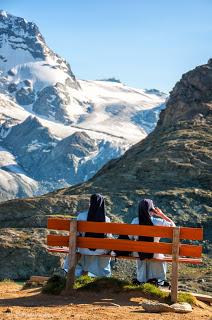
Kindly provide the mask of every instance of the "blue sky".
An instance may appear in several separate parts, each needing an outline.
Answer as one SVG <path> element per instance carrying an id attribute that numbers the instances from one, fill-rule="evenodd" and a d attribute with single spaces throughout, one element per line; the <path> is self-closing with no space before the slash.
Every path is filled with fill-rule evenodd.
<path id="1" fill-rule="evenodd" d="M 156 88 L 168 93 L 180 78 L 182 74 L 198 65 L 206 63 L 212 55 L 212 0 L 41 0 L 1 0 L 0 7 L 10 13 L 24 18 L 37 24 L 48 45 L 69 62 L 77 78 L 86 79 L 100 79 L 114 76 L 130 86 L 141 88 Z"/>

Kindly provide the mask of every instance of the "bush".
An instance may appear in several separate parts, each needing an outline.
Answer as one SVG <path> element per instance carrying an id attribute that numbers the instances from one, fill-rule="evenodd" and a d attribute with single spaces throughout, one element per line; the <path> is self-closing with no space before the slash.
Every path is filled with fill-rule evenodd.
<path id="1" fill-rule="evenodd" d="M 66 282 L 66 278 L 58 275 L 53 275 L 47 282 L 45 286 L 42 289 L 42 293 L 49 294 L 57 295 L 61 293 L 63 289 L 65 289 Z"/>

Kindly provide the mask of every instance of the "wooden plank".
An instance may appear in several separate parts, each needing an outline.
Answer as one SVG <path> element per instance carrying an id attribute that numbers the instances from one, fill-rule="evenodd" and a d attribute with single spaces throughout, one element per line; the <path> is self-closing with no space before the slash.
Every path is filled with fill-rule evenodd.
<path id="1" fill-rule="evenodd" d="M 147 242 L 141 241 L 126 240 L 110 239 L 105 239 L 107 238 L 102 239 L 81 237 L 77 237 L 77 246 L 81 248 L 90 248 L 97 249 L 95 248 L 111 250 L 131 251 L 140 252 L 138 251 L 157 253 L 171 254 L 171 250 L 172 244 L 168 243 Z M 193 257 L 200 258 L 202 253 L 202 246 L 193 245 L 181 244 L 179 254 L 181 256 Z M 47 245 L 54 247 L 69 247 L 69 236 L 55 235 L 47 235 Z"/>
<path id="2" fill-rule="evenodd" d="M 180 227 L 180 239 L 193 240 L 203 240 L 203 228 L 196 228 L 184 227 Z"/>
<path id="3" fill-rule="evenodd" d="M 205 294 L 191 293 L 195 298 L 196 296 L 196 299 L 201 301 L 206 302 L 212 303 L 212 296 L 206 295 Z"/>
<path id="4" fill-rule="evenodd" d="M 95 249 L 95 248 L 111 250 L 132 251 L 138 252 L 142 251 L 143 252 L 158 253 L 171 254 L 172 250 L 172 244 L 168 243 L 163 243 L 149 242 L 139 241 L 125 240 L 111 239 L 103 238 L 105 239 L 95 238 L 81 237 L 77 237 L 77 247 L 84 248 L 91 248 Z"/>
<path id="5" fill-rule="evenodd" d="M 127 235 L 138 235 L 168 238 L 172 238 L 172 231 L 173 227 L 159 226 L 146 226 L 136 225 L 121 223 L 112 223 L 96 222 L 78 221 L 77 224 L 77 230 L 80 232 L 85 232 L 106 233 L 116 234 Z"/>
<path id="6" fill-rule="evenodd" d="M 69 237 L 69 246 L 68 265 L 69 267 L 67 275 L 66 288 L 66 292 L 68 293 L 73 287 L 75 279 L 75 275 L 76 259 L 76 247 L 77 229 L 77 222 L 76 220 L 72 220 L 70 223 L 70 234 L 73 236 Z"/>
<path id="7" fill-rule="evenodd" d="M 180 238 L 179 240 L 180 234 L 180 229 L 179 227 L 175 227 L 173 230 L 173 236 L 172 255 L 172 268 L 171 287 L 171 302 L 175 303 L 177 302 L 178 292 L 178 276 L 179 258 L 179 252 Z"/>
<path id="8" fill-rule="evenodd" d="M 31 276 L 29 280 L 26 282 L 30 283 L 35 282 L 42 283 L 46 281 L 49 281 L 47 280 L 51 277 L 43 276 Z"/>
<path id="9" fill-rule="evenodd" d="M 81 248 L 93 248 L 93 249 L 97 248 L 102 249 L 113 250 L 141 252 L 161 253 L 166 254 L 172 254 L 172 243 L 163 243 L 139 241 L 128 240 L 108 239 L 107 238 L 101 239 L 81 237 L 77 237 L 77 246 Z M 202 250 L 202 246 L 182 244 L 180 246 L 180 256 L 201 257 Z"/>
<path id="10" fill-rule="evenodd" d="M 50 246 L 65 247 L 69 247 L 69 236 L 56 235 L 50 234 L 51 235 L 47 235 L 47 245 Z"/>
<path id="11" fill-rule="evenodd" d="M 172 238 L 172 231 L 173 227 L 155 226 L 145 226 L 135 225 L 120 223 L 110 223 L 79 221 L 77 222 L 78 226 L 77 227 L 79 232 L 88 232 L 103 233 L 122 234 L 127 235 L 131 234 L 136 235 L 151 236 L 167 238 Z M 203 240 L 203 228 L 199 228 L 181 227 L 180 230 L 180 239 L 195 240 Z M 70 225 L 70 219 L 64 218 L 48 218 L 48 222 L 47 225 L 48 229 L 69 231 Z"/>
<path id="12" fill-rule="evenodd" d="M 49 229 L 56 230 L 60 230 L 69 231 L 70 229 L 70 221 L 72 220 L 65 218 L 67 219 L 63 218 L 48 218 L 47 227 Z"/>
<path id="13" fill-rule="evenodd" d="M 202 259 L 196 258 L 188 258 L 180 257 L 179 259 L 179 263 L 199 264 L 203 263 L 202 262 Z M 139 257 L 129 256 L 113 256 L 108 254 L 100 255 L 100 256 L 105 257 L 110 257 L 118 259 L 125 259 L 136 260 L 140 260 L 140 258 Z M 67 254 L 69 251 L 69 249 L 67 248 L 48 248 L 47 250 L 50 252 L 63 253 Z M 154 259 L 148 259 L 148 260 L 160 262 L 172 262 L 172 257 L 165 256 L 163 259 L 158 259 L 152 258 Z M 77 253 L 77 254 L 81 255 L 78 253 Z"/>
<path id="14" fill-rule="evenodd" d="M 201 257 L 202 251 L 202 246 L 195 245 L 181 244 L 180 243 L 179 254 L 181 256 L 194 257 L 199 258 Z"/>
<path id="15" fill-rule="evenodd" d="M 159 226 L 146 226 L 136 225 L 121 223 L 108 223 L 96 222 L 78 221 L 78 225 L 77 228 L 79 232 L 85 232 L 108 233 L 114 234 L 133 235 L 151 236 L 155 237 L 172 238 L 173 232 L 173 227 Z M 198 228 L 182 227 L 180 234 L 180 239 L 195 240 L 203 240 L 203 228 Z"/>

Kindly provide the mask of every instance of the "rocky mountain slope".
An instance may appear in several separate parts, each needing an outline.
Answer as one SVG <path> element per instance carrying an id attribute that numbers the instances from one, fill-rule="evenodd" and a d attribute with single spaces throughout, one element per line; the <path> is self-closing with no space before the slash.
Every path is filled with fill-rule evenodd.
<path id="1" fill-rule="evenodd" d="M 21 277 L 24 271 L 25 276 L 34 273 L 38 273 L 38 265 L 40 265 L 43 273 L 48 273 L 50 269 L 43 261 L 43 254 L 47 255 L 48 259 L 55 259 L 52 255 L 47 254 L 44 246 L 39 250 L 43 251 L 38 258 L 34 246 L 40 245 L 40 239 L 45 236 L 43 229 L 46 225 L 47 215 L 52 214 L 73 214 L 87 205 L 90 194 L 94 192 L 101 192 L 106 198 L 108 212 L 114 220 L 121 219 L 129 222 L 137 213 L 137 204 L 140 198 L 149 197 L 180 225 L 195 226 L 203 225 L 204 229 L 204 250 L 211 255 L 211 194 L 211 166 L 212 162 L 211 145 L 211 127 L 212 118 L 211 114 L 212 102 L 212 59 L 206 64 L 198 67 L 182 76 L 182 78 L 173 89 L 165 110 L 161 112 L 160 119 L 156 128 L 147 138 L 131 147 L 123 156 L 116 160 L 112 160 L 107 164 L 90 180 L 82 184 L 69 188 L 62 189 L 41 197 L 34 198 L 13 200 L 0 204 L 0 221 L 1 231 L 0 246 L 3 258 L 0 263 L 1 278 L 6 271 L 7 276 Z M 14 272 L 5 269 L 3 260 L 12 261 L 18 256 L 19 252 L 25 257 L 25 267 L 21 268 L 21 260 Z M 12 247 L 11 236 L 17 227 L 23 233 L 16 251 Z M 31 257 L 37 261 L 36 268 L 32 269 Z M 41 235 L 33 237 L 32 232 Z"/>
<path id="2" fill-rule="evenodd" d="M 4 11 L 0 11 L 0 144 L 1 148 L 0 153 L 0 177 L 0 202 L 13 198 L 42 194 L 52 190 L 82 182 L 93 176 L 108 160 L 118 157 L 132 145 L 143 138 L 154 129 L 160 112 L 164 107 L 166 96 L 156 90 L 143 90 L 128 87 L 120 82 L 108 81 L 88 81 L 76 79 L 68 63 L 49 48 L 38 28 L 35 24 L 9 14 Z"/>

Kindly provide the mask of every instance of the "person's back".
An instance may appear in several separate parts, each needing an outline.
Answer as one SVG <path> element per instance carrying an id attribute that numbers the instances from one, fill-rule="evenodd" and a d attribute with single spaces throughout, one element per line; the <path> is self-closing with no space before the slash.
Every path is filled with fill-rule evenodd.
<path id="1" fill-rule="evenodd" d="M 166 281 L 167 264 L 164 262 L 158 262 L 148 261 L 148 259 L 155 258 L 163 258 L 164 256 L 163 254 L 141 253 L 134 253 L 134 256 L 141 258 L 137 262 L 137 282 L 141 283 L 148 282 L 152 281 L 161 285 L 165 285 Z M 139 205 L 138 216 L 132 220 L 132 224 L 148 225 L 153 226 L 175 226 L 174 222 L 163 213 L 159 208 L 155 208 L 151 199 L 145 199 L 140 201 Z M 151 242 L 159 242 L 160 238 L 156 237 L 142 237 L 134 236 L 133 238 L 136 240 Z"/>
<path id="2" fill-rule="evenodd" d="M 78 252 L 82 254 L 82 255 L 76 267 L 75 273 L 77 277 L 85 273 L 87 273 L 92 276 L 111 276 L 110 257 L 96 257 L 99 255 L 103 255 L 109 252 L 103 249 L 99 249 L 79 248 Z M 77 219 L 79 221 L 107 222 L 110 222 L 110 219 L 106 216 L 105 211 L 105 205 L 103 196 L 99 194 L 93 194 L 90 199 L 90 203 L 88 211 L 84 211 L 79 213 Z M 98 238 L 104 237 L 104 234 L 96 233 L 91 233 L 88 232 L 79 234 L 79 236 L 97 238 L 97 244 L 98 242 Z"/>

